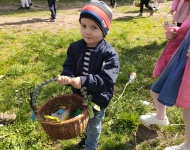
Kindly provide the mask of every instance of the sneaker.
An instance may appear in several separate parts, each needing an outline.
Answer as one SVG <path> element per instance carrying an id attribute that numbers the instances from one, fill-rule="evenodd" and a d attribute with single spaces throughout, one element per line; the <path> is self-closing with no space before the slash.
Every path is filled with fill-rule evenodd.
<path id="1" fill-rule="evenodd" d="M 136 17 L 142 17 L 144 15 L 141 13 Z"/>
<path id="2" fill-rule="evenodd" d="M 153 8 L 150 12 L 150 16 L 152 16 L 154 12 Z"/>
<path id="3" fill-rule="evenodd" d="M 3 124 L 10 123 L 15 120 L 16 116 L 15 114 L 7 114 L 7 112 L 3 113 L 0 113 L 0 124 Z"/>
<path id="4" fill-rule="evenodd" d="M 50 22 L 55 22 L 57 20 L 54 18 L 50 18 Z"/>
<path id="5" fill-rule="evenodd" d="M 157 125 L 168 126 L 169 125 L 169 121 L 167 117 L 166 117 L 162 120 L 156 118 L 155 115 L 157 114 L 152 114 L 154 113 L 150 114 L 142 115 L 140 117 L 140 121 L 144 124 L 153 125 L 153 124 Z"/>
<path id="6" fill-rule="evenodd" d="M 184 143 L 182 143 L 182 144 L 174 146 L 171 146 L 164 149 L 165 150 L 187 150 L 187 147 L 186 149 Z"/>
<path id="7" fill-rule="evenodd" d="M 26 9 L 30 9 L 30 5 L 29 7 L 26 7 Z"/>
<path id="8" fill-rule="evenodd" d="M 34 4 L 30 3 L 29 5 L 32 6 Z"/>
<path id="9" fill-rule="evenodd" d="M 77 147 L 80 149 L 85 149 L 85 141 L 87 137 L 85 135 L 85 138 L 82 138 L 80 142 L 78 143 Z"/>

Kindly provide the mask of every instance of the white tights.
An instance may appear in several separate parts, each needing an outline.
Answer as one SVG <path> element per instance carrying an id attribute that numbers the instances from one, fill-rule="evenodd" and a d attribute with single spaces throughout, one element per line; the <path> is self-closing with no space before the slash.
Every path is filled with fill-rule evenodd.
<path id="1" fill-rule="evenodd" d="M 154 0 L 154 4 L 153 7 L 156 7 L 158 10 L 160 8 L 160 4 L 159 0 Z"/>
<path id="2" fill-rule="evenodd" d="M 21 0 L 21 3 L 22 7 L 29 7 L 31 5 L 29 5 L 31 2 L 31 0 Z"/>

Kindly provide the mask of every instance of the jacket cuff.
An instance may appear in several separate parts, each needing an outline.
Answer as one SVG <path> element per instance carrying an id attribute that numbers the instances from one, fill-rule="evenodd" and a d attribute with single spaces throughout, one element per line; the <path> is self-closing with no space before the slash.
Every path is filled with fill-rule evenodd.
<path id="1" fill-rule="evenodd" d="M 85 76 L 80 76 L 81 80 L 81 87 L 84 87 L 86 82 L 87 77 Z"/>

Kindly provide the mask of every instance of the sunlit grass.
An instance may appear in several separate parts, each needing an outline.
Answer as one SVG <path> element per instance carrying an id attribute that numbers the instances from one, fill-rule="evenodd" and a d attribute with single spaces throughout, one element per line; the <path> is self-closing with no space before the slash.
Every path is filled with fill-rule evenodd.
<path id="1" fill-rule="evenodd" d="M 107 110 L 100 139 L 98 150 L 144 150 L 153 149 L 162 150 L 166 145 L 173 144 L 178 144 L 183 141 L 184 125 L 181 115 L 181 110 L 174 107 L 168 109 L 168 115 L 172 125 L 168 127 L 148 127 L 159 133 L 159 135 L 149 140 L 146 139 L 142 140 L 146 132 L 142 135 L 141 140 L 138 134 L 140 129 L 139 115 L 155 110 L 152 99 L 149 92 L 150 87 L 155 80 L 152 76 L 152 72 L 155 64 L 160 54 L 166 43 L 161 16 L 157 15 L 153 17 L 146 17 L 138 18 L 134 16 L 127 16 L 127 12 L 131 12 L 137 15 L 139 10 L 130 4 L 126 5 L 126 1 L 118 2 L 118 6 L 112 11 L 126 14 L 126 16 L 113 19 L 111 27 L 106 39 L 115 49 L 118 52 L 121 66 L 119 76 L 115 87 L 114 96 Z M 8 31 L 0 30 L 0 75 L 4 75 L 0 82 L 0 110 L 3 111 L 13 112 L 17 114 L 17 118 L 13 124 L 6 126 L 0 128 L 1 135 L 0 138 L 0 149 L 5 150 L 11 149 L 12 150 L 23 149 L 40 150 L 51 149 L 76 150 L 75 146 L 81 138 L 78 138 L 66 141 L 54 141 L 46 135 L 41 127 L 39 122 L 32 122 L 30 118 L 30 113 L 31 109 L 29 103 L 31 92 L 42 82 L 48 79 L 56 77 L 61 72 L 63 63 L 65 59 L 68 46 L 73 42 L 81 38 L 79 29 L 75 28 L 64 30 L 64 28 L 57 28 L 55 32 L 48 31 L 47 29 L 36 29 L 32 28 L 22 29 L 12 28 Z M 38 107 L 51 97 L 62 92 L 63 89 L 55 83 L 46 86 L 40 91 L 38 99 Z M 3 10 L 0 14 L 4 17 L 8 17 L 21 16 L 25 17 L 38 15 L 38 17 L 49 14 L 48 10 L 23 12 L 16 10 L 7 11 Z M 128 81 L 130 73 L 134 71 L 138 74 L 135 82 L 127 86 L 122 97 L 118 99 L 123 90 L 125 85 Z M 65 10 L 59 10 L 59 13 L 76 14 L 79 13 Z M 142 105 L 141 100 L 145 100 L 151 103 L 149 106 Z M 44 6 L 47 1 L 35 1 Z M 63 0 L 59 0 L 60 6 L 65 4 Z M 163 11 L 169 10 L 169 3 L 166 8 L 164 6 Z M 67 5 L 72 6 L 67 0 Z M 7 0 L 4 4 L 8 4 Z M 11 1 L 14 3 L 17 1 Z"/>

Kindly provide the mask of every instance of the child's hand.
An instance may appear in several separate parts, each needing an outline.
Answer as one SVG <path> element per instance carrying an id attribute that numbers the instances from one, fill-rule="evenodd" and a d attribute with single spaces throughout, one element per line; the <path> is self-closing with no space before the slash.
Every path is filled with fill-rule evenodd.
<path id="1" fill-rule="evenodd" d="M 80 77 L 75 77 L 77 78 L 72 78 L 70 82 L 70 86 L 71 84 L 74 88 L 79 89 L 81 88 L 81 81 Z"/>
<path id="2" fill-rule="evenodd" d="M 176 38 L 178 34 L 177 33 L 175 29 L 171 29 L 173 30 L 168 31 L 166 35 L 167 42 L 168 41 L 170 41 Z"/>
<path id="3" fill-rule="evenodd" d="M 170 10 L 169 13 L 170 14 L 174 15 L 173 14 L 174 10 Z"/>
<path id="4" fill-rule="evenodd" d="M 188 51 L 187 56 L 190 57 L 190 45 Z"/>
<path id="5" fill-rule="evenodd" d="M 59 84 L 66 85 L 70 84 L 71 78 L 66 76 L 62 76 L 58 75 L 58 80 L 57 81 Z"/>

